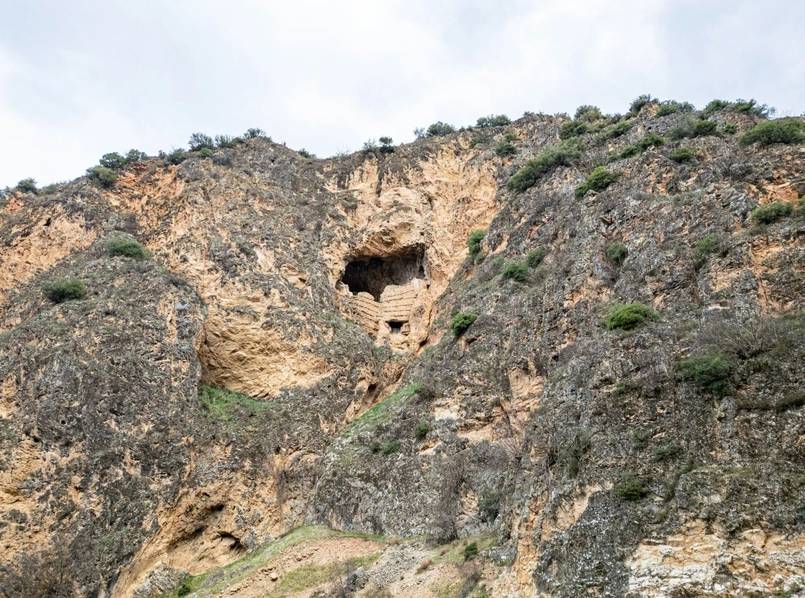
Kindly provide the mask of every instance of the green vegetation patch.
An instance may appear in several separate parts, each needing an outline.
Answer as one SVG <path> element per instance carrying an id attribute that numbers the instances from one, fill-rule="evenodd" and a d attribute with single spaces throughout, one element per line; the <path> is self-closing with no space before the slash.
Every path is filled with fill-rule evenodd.
<path id="1" fill-rule="evenodd" d="M 628 255 L 628 250 L 624 244 L 619 242 L 613 242 L 607 245 L 605 252 L 607 259 L 614 265 L 618 267 L 622 265 Z"/>
<path id="2" fill-rule="evenodd" d="M 680 377 L 684 380 L 692 383 L 704 390 L 716 394 L 723 394 L 729 388 L 729 380 L 735 368 L 735 364 L 732 358 L 727 354 L 718 352 L 714 352 L 687 358 L 680 361 L 677 366 Z"/>
<path id="3" fill-rule="evenodd" d="M 411 383 L 400 389 L 382 401 L 370 408 L 350 424 L 345 433 L 346 437 L 352 437 L 360 433 L 370 431 L 374 429 L 379 425 L 389 420 L 394 412 L 408 399 L 424 390 L 424 385 L 417 383 Z"/>
<path id="4" fill-rule="evenodd" d="M 642 499 L 649 494 L 649 490 L 644 479 L 628 472 L 622 476 L 613 486 L 613 491 L 617 497 L 625 501 L 637 501 Z"/>
<path id="5" fill-rule="evenodd" d="M 680 102 L 673 100 L 667 100 L 660 103 L 656 116 L 660 117 L 665 116 L 679 112 L 692 112 L 694 108 L 693 104 L 686 102 Z"/>
<path id="6" fill-rule="evenodd" d="M 505 279 L 510 279 L 520 283 L 528 281 L 528 273 L 529 267 L 527 263 L 519 261 L 513 261 L 505 263 L 502 273 L 502 277 Z"/>
<path id="7" fill-rule="evenodd" d="M 458 312 L 453 317 L 451 321 L 451 329 L 455 338 L 459 337 L 477 320 L 477 314 L 470 312 Z"/>
<path id="8" fill-rule="evenodd" d="M 102 166 L 93 166 L 87 170 L 87 174 L 90 180 L 98 184 L 104 188 L 109 188 L 113 187 L 117 179 L 117 173 L 112 169 Z"/>
<path id="9" fill-rule="evenodd" d="M 517 192 L 523 192 L 537 183 L 539 179 L 560 166 L 568 166 L 581 156 L 581 152 L 576 144 L 569 142 L 564 142 L 543 151 L 534 158 L 530 160 L 511 177 L 508 183 L 508 189 Z"/>
<path id="10" fill-rule="evenodd" d="M 758 223 L 763 224 L 769 224 L 788 216 L 792 214 L 793 210 L 792 205 L 785 203 L 776 201 L 767 205 L 759 207 L 752 211 L 751 218 Z"/>
<path id="11" fill-rule="evenodd" d="M 110 256 L 119 256 L 128 257 L 136 259 L 145 259 L 148 255 L 146 250 L 140 243 L 133 239 L 125 238 L 112 238 L 107 244 L 107 251 Z"/>
<path id="12" fill-rule="evenodd" d="M 470 256 L 474 259 L 480 255 L 481 251 L 481 244 L 487 231 L 480 229 L 476 229 L 471 232 L 467 240 L 467 245 Z"/>
<path id="13" fill-rule="evenodd" d="M 496 115 L 490 115 L 477 118 L 476 127 L 481 128 L 495 127 L 509 125 L 511 122 L 510 118 L 504 114 L 500 114 Z"/>
<path id="14" fill-rule="evenodd" d="M 35 179 L 31 178 L 26 178 L 19 181 L 15 187 L 15 190 L 25 193 L 37 193 L 37 187 Z"/>
<path id="15" fill-rule="evenodd" d="M 636 328 L 641 325 L 646 321 L 658 319 L 658 313 L 651 308 L 639 302 L 618 304 L 611 308 L 605 320 L 605 324 L 608 329 L 618 329 L 631 330 Z"/>
<path id="16" fill-rule="evenodd" d="M 694 160 L 697 156 L 696 152 L 690 148 L 684 147 L 680 147 L 675 149 L 670 152 L 669 157 L 672 161 L 679 163 L 689 162 Z"/>
<path id="17" fill-rule="evenodd" d="M 740 143 L 746 145 L 757 143 L 761 146 L 766 146 L 774 144 L 795 144 L 805 142 L 805 122 L 795 118 L 783 118 L 759 123 L 745 133 L 741 138 Z"/>
<path id="18" fill-rule="evenodd" d="M 672 129 L 669 134 L 671 138 L 677 140 L 685 138 L 693 138 L 713 135 L 717 135 L 717 122 L 705 119 L 692 119 L 683 125 Z"/>
<path id="19" fill-rule="evenodd" d="M 529 268 L 535 268 L 539 266 L 543 261 L 548 252 L 544 247 L 540 247 L 536 249 L 529 252 L 526 257 L 526 262 Z"/>
<path id="20" fill-rule="evenodd" d="M 576 197 L 583 197 L 589 191 L 602 191 L 619 179 L 619 173 L 610 172 L 603 166 L 597 166 L 590 174 L 584 183 L 578 186 L 575 191 Z"/>
<path id="21" fill-rule="evenodd" d="M 710 255 L 719 252 L 721 243 L 715 234 L 708 234 L 695 243 L 694 248 L 694 263 L 697 269 L 701 268 L 706 262 L 709 256 Z"/>
<path id="22" fill-rule="evenodd" d="M 67 301 L 84 299 L 87 292 L 84 283 L 79 279 L 72 277 L 66 277 L 57 279 L 50 280 L 44 283 L 42 287 L 44 295 L 52 302 L 57 304 Z"/>
<path id="23" fill-rule="evenodd" d="M 295 546 L 311 541 L 328 538 L 361 538 L 374 541 L 383 541 L 381 536 L 357 533 L 340 532 L 320 526 L 304 526 L 293 530 L 287 534 L 245 555 L 241 558 L 223 567 L 195 576 L 188 576 L 173 591 L 163 594 L 161 598 L 175 598 L 193 593 L 200 598 L 214 596 L 244 580 L 256 571 Z M 319 579 L 317 574 L 310 575 L 310 571 L 295 575 L 292 570 L 279 581 L 280 589 L 287 578 L 289 586 L 304 584 L 305 579 Z M 359 559 L 357 566 L 369 564 L 375 560 L 378 555 L 368 555 Z M 344 564 L 355 564 L 347 562 L 332 565 L 343 568 Z M 327 576 L 324 581 L 331 579 Z M 282 593 L 289 591 L 283 589 Z"/>
<path id="24" fill-rule="evenodd" d="M 227 423 L 233 421 L 240 415 L 251 415 L 264 412 L 271 407 L 271 402 L 256 400 L 241 393 L 205 384 L 199 387 L 198 397 L 200 402 L 208 416 L 216 420 Z"/>

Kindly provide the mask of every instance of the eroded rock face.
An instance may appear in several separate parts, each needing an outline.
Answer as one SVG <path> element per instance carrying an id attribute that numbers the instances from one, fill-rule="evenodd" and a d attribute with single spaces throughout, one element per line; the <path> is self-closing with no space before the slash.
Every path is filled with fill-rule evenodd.
<path id="1" fill-rule="evenodd" d="M 505 595 L 724 595 L 795 588 L 802 570 L 803 433 L 802 368 L 803 221 L 801 209 L 757 231 L 749 215 L 758 204 L 797 201 L 805 157 L 798 146 L 742 147 L 729 136 L 688 139 L 697 161 L 679 164 L 668 159 L 671 143 L 610 163 L 620 177 L 604 191 L 576 198 L 573 191 L 593 167 L 650 132 L 667 134 L 685 115 L 654 118 L 649 108 L 632 120 L 625 135 L 607 140 L 586 136 L 583 156 L 570 167 L 555 168 L 524 193 L 511 193 L 504 185 L 516 167 L 557 140 L 561 119 L 533 115 L 508 127 L 419 141 L 388 155 L 362 154 L 315 162 L 261 138 L 171 167 L 151 159 L 122 173 L 114 189 L 101 191 L 80 179 L 49 196 L 11 195 L 0 211 L 0 538 L 4 555 L 0 578 L 11 594 L 154 596 L 182 579 L 228 563 L 305 522 L 351 531 L 454 539 L 494 533 L 500 574 L 492 587 Z M 682 358 L 718 353 L 731 364 L 719 392 L 684 377 Z M 658 314 L 632 330 L 610 330 L 603 321 L 615 303 L 642 302 Z M 84 280 L 88 297 L 53 306 L 41 294 L 41 284 L 62 275 Z M 121 233 L 137 239 L 151 251 L 147 260 L 108 256 L 106 242 Z M 474 229 L 487 229 L 481 259 L 468 259 L 465 240 Z M 476 321 L 457 339 L 450 331 L 450 318 L 457 311 L 476 313 Z M 507 131 L 520 152 L 512 159 L 496 157 L 493 143 Z M 522 282 L 502 275 L 507 265 L 535 253 Z M 746 128 L 752 118 L 727 113 L 713 117 Z M 199 382 L 244 394 L 197 394 Z M 625 246 L 625 258 L 613 262 L 606 250 L 615 241 Z M 718 248 L 701 254 L 696 243 L 711 234 Z"/>

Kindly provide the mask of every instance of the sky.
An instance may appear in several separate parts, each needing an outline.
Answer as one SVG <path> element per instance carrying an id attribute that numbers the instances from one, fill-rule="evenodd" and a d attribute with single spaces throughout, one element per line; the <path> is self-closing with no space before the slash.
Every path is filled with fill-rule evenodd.
<path id="1" fill-rule="evenodd" d="M 31 176 L 41 184 L 76 178 L 107 152 L 138 148 L 150 154 L 185 146 L 192 132 L 235 135 L 255 126 L 292 148 L 305 148 L 321 157 L 361 148 L 364 141 L 386 135 L 401 143 L 413 139 L 413 130 L 439 120 L 459 125 L 473 124 L 480 115 L 504 113 L 515 119 L 525 112 L 572 113 L 579 104 L 595 104 L 607 112 L 625 112 L 631 100 L 641 94 L 687 101 L 701 107 L 713 98 L 753 98 L 777 108 L 778 117 L 805 113 L 805 1 L 801 0 L 337 0 L 163 0 L 0 0 L 0 188 Z"/>

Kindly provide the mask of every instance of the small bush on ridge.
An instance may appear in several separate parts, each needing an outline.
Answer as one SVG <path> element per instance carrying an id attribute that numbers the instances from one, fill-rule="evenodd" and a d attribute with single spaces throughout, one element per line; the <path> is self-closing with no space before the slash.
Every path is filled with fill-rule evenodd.
<path id="1" fill-rule="evenodd" d="M 477 319 L 477 314 L 470 312 L 458 312 L 453 317 L 451 321 L 451 329 L 455 337 L 457 338 L 464 334 Z"/>
<path id="2" fill-rule="evenodd" d="M 605 189 L 613 183 L 619 178 L 619 174 L 608 171 L 604 166 L 597 166 L 590 174 L 585 182 L 577 187 L 575 191 L 576 197 L 583 197 L 589 190 L 597 191 L 601 191 Z"/>
<path id="3" fill-rule="evenodd" d="M 46 297 L 54 303 L 61 303 L 66 301 L 83 299 L 86 295 L 86 289 L 84 283 L 76 278 L 68 277 L 48 281 L 43 286 L 43 291 Z"/>
<path id="4" fill-rule="evenodd" d="M 774 144 L 793 144 L 805 142 L 805 123 L 795 118 L 783 118 L 783 119 L 761 122 L 746 132 L 741 138 L 740 143 L 746 145 L 757 143 L 762 147 Z"/>
<path id="5" fill-rule="evenodd" d="M 544 150 L 534 158 L 530 160 L 511 177 L 508 183 L 509 189 L 519 193 L 533 186 L 543 176 L 559 166 L 563 165 L 568 166 L 582 154 L 576 145 L 569 142 L 565 142 Z"/>
<path id="6" fill-rule="evenodd" d="M 128 257 L 136 259 L 143 259 L 147 257 L 147 253 L 145 249 L 140 243 L 135 240 L 126 238 L 114 238 L 109 241 L 107 245 L 107 251 L 110 256 L 119 256 Z"/>
<path id="7" fill-rule="evenodd" d="M 617 304 L 611 308 L 605 320 L 605 324 L 608 329 L 618 329 L 631 330 L 636 328 L 648 320 L 656 320 L 658 317 L 657 313 L 649 307 L 639 302 L 624 304 Z"/>
<path id="8" fill-rule="evenodd" d="M 502 274 L 503 278 L 515 280 L 517 282 L 526 282 L 528 279 L 528 265 L 525 263 L 517 261 L 513 261 L 507 263 L 504 267 Z"/>
<path id="9" fill-rule="evenodd" d="M 751 212 L 751 218 L 755 221 L 761 224 L 769 224 L 788 216 L 793 212 L 793 207 L 789 204 L 776 201 L 766 205 L 758 207 Z"/>
<path id="10" fill-rule="evenodd" d="M 682 360 L 678 363 L 678 370 L 682 379 L 693 383 L 706 391 L 717 394 L 721 394 L 727 390 L 729 380 L 734 368 L 734 362 L 727 354 L 715 352 L 687 358 Z"/>

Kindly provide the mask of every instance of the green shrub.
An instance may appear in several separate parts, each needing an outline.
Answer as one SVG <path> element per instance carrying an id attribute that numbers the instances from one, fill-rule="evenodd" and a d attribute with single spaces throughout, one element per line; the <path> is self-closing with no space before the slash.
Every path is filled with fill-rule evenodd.
<path id="1" fill-rule="evenodd" d="M 628 251 L 625 245 L 619 242 L 613 242 L 607 245 L 605 252 L 607 259 L 613 264 L 620 267 L 628 255 Z"/>
<path id="2" fill-rule="evenodd" d="M 601 137 L 604 139 L 611 139 L 619 137 L 625 134 L 631 128 L 631 124 L 627 121 L 621 121 L 617 123 L 608 127 L 601 132 Z"/>
<path id="3" fill-rule="evenodd" d="M 709 255 L 718 252 L 720 247 L 720 242 L 718 238 L 715 234 L 709 234 L 704 237 L 695 243 L 694 248 L 694 263 L 697 269 L 701 268 L 707 260 Z"/>
<path id="4" fill-rule="evenodd" d="M 736 111 L 751 114 L 762 118 L 766 118 L 776 110 L 764 104 L 758 104 L 756 100 L 752 99 L 748 100 L 739 99 L 731 104 L 731 108 Z"/>
<path id="5" fill-rule="evenodd" d="M 202 158 L 212 158 L 214 154 L 213 150 L 212 149 L 207 147 L 203 147 L 197 151 L 197 155 Z"/>
<path id="6" fill-rule="evenodd" d="M 243 141 L 241 139 L 236 137 L 234 138 L 228 135 L 219 134 L 215 136 L 214 145 L 219 148 L 224 149 L 234 147 Z"/>
<path id="7" fill-rule="evenodd" d="M 117 173 L 110 168 L 102 166 L 95 166 L 88 169 L 87 173 L 90 179 L 91 180 L 98 183 L 101 187 L 110 188 L 114 186 L 117 178 Z"/>
<path id="8" fill-rule="evenodd" d="M 578 121 L 586 121 L 591 122 L 603 118 L 601 111 L 598 107 L 591 105 L 580 105 L 577 109 L 573 118 Z"/>
<path id="9" fill-rule="evenodd" d="M 722 127 L 722 132 L 729 135 L 732 135 L 738 132 L 738 126 L 733 123 L 725 123 Z"/>
<path id="10" fill-rule="evenodd" d="M 463 551 L 464 561 L 469 560 L 474 558 L 478 555 L 479 551 L 478 546 L 476 542 L 473 542 L 467 545 L 466 545 Z"/>
<path id="11" fill-rule="evenodd" d="M 189 139 L 188 144 L 191 151 L 197 151 L 205 148 L 210 149 L 214 149 L 214 142 L 212 138 L 205 134 L 196 132 L 198 133 L 193 133 Z"/>
<path id="12" fill-rule="evenodd" d="M 451 329 L 455 337 L 457 338 L 464 334 L 477 319 L 477 314 L 470 312 L 458 312 L 453 317 L 451 321 Z"/>
<path id="13" fill-rule="evenodd" d="M 420 441 L 425 439 L 429 433 L 431 429 L 431 427 L 428 421 L 423 420 L 418 423 L 415 429 L 415 438 Z"/>
<path id="14" fill-rule="evenodd" d="M 559 137 L 564 140 L 579 136 L 589 132 L 589 127 L 587 123 L 578 121 L 566 121 L 560 126 Z"/>
<path id="15" fill-rule="evenodd" d="M 680 447 L 672 443 L 668 443 L 657 447 L 652 451 L 653 462 L 662 462 L 670 460 L 679 455 L 682 451 Z"/>
<path id="16" fill-rule="evenodd" d="M 135 240 L 126 238 L 113 238 L 107 244 L 107 251 L 110 256 L 119 256 L 128 257 L 136 259 L 143 259 L 147 257 L 147 253 L 145 249 L 140 243 Z"/>
<path id="17" fill-rule="evenodd" d="M 475 260 L 481 252 L 481 244 L 487 231 L 480 229 L 476 229 L 471 232 L 467 240 L 467 245 L 470 256 Z"/>
<path id="18" fill-rule="evenodd" d="M 650 94 L 644 94 L 637 97 L 630 105 L 629 112 L 633 114 L 638 114 L 642 108 L 650 103 L 654 102 L 655 100 Z"/>
<path id="19" fill-rule="evenodd" d="M 508 263 L 504 266 L 502 274 L 503 278 L 515 280 L 517 282 L 526 282 L 528 279 L 528 267 L 527 263 L 517 261 L 513 261 Z"/>
<path id="20" fill-rule="evenodd" d="M 46 297 L 54 303 L 61 303 L 66 301 L 83 299 L 86 295 L 86 289 L 84 283 L 76 278 L 68 277 L 48 281 L 43 286 L 43 291 Z"/>
<path id="21" fill-rule="evenodd" d="M 703 390 L 717 394 L 725 393 L 734 368 L 733 360 L 727 354 L 715 352 L 683 359 L 678 364 L 678 370 L 681 378 L 698 386 Z"/>
<path id="22" fill-rule="evenodd" d="M 669 157 L 672 161 L 679 163 L 687 162 L 691 161 L 696 158 L 696 153 L 692 149 L 685 147 L 679 147 L 670 152 Z"/>
<path id="23" fill-rule="evenodd" d="M 575 478 L 578 474 L 580 469 L 583 456 L 589 449 L 591 445 L 591 434 L 586 429 L 579 429 L 573 436 L 569 443 L 563 446 L 558 454 L 558 460 L 570 477 Z"/>
<path id="24" fill-rule="evenodd" d="M 15 189 L 20 192 L 29 193 L 37 193 L 37 188 L 36 181 L 32 178 L 27 178 L 19 181 L 16 186 Z"/>
<path id="25" fill-rule="evenodd" d="M 619 174 L 608 171 L 604 166 L 597 166 L 590 174 L 585 182 L 577 187 L 575 191 L 576 197 L 583 197 L 589 190 L 597 191 L 601 191 L 605 189 L 613 183 L 619 178 Z"/>
<path id="26" fill-rule="evenodd" d="M 395 149 L 392 138 L 388 136 L 381 136 L 378 141 L 379 141 L 380 145 L 378 149 L 381 153 L 385 154 L 394 153 Z"/>
<path id="27" fill-rule="evenodd" d="M 455 127 L 447 123 L 439 121 L 432 124 L 427 128 L 426 133 L 428 137 L 442 136 L 451 134 L 456 132 Z"/>
<path id="28" fill-rule="evenodd" d="M 671 138 L 677 140 L 685 138 L 693 138 L 717 134 L 717 122 L 705 119 L 697 119 L 691 120 L 679 127 L 672 129 L 669 134 Z"/>
<path id="29" fill-rule="evenodd" d="M 509 125 L 511 122 L 508 116 L 502 114 L 497 115 L 492 115 L 481 117 L 477 119 L 476 127 L 481 128 L 493 127 Z"/>
<path id="30" fill-rule="evenodd" d="M 543 151 L 534 158 L 530 160 L 512 176 L 508 183 L 508 188 L 516 192 L 521 192 L 533 186 L 543 176 L 559 166 L 568 166 L 582 154 L 576 145 L 568 142 L 564 142 Z"/>
<path id="31" fill-rule="evenodd" d="M 499 142 L 498 142 L 495 149 L 496 155 L 503 157 L 509 156 L 513 155 L 517 153 L 517 149 L 515 145 L 509 140 L 505 139 Z"/>
<path id="32" fill-rule="evenodd" d="M 527 254 L 526 261 L 529 268 L 534 268 L 540 265 L 544 259 L 547 254 L 547 250 L 542 247 L 536 249 L 531 251 Z"/>
<path id="33" fill-rule="evenodd" d="M 672 100 L 668 100 L 660 103 L 656 116 L 660 117 L 672 114 L 678 112 L 691 112 L 694 110 L 694 106 L 688 102 L 679 102 Z"/>
<path id="34" fill-rule="evenodd" d="M 744 134 L 741 138 L 740 143 L 746 145 L 757 143 L 761 146 L 766 146 L 774 144 L 797 144 L 805 141 L 805 123 L 795 118 L 783 118 L 759 123 Z"/>
<path id="35" fill-rule="evenodd" d="M 636 328 L 642 324 L 647 320 L 656 320 L 658 317 L 657 313 L 649 307 L 639 302 L 624 304 L 616 304 L 610 310 L 605 321 L 607 329 L 618 329 L 631 330 Z"/>
<path id="36" fill-rule="evenodd" d="M 315 154 L 312 153 L 308 151 L 304 148 L 300 148 L 297 153 L 301 156 L 306 159 L 314 159 L 316 158 Z"/>
<path id="37" fill-rule="evenodd" d="M 753 210 L 750 217 L 755 221 L 761 224 L 769 224 L 788 216 L 793 212 L 793 207 L 789 204 L 776 201 L 764 206 L 761 206 Z"/>
<path id="38" fill-rule="evenodd" d="M 176 165 L 180 164 L 188 158 L 187 152 L 182 149 L 176 149 L 169 153 L 164 156 L 165 161 L 169 164 Z"/>
<path id="39" fill-rule="evenodd" d="M 613 486 L 614 493 L 621 499 L 627 501 L 636 501 L 640 500 L 648 495 L 649 491 L 643 479 L 631 473 L 626 473 Z"/>
<path id="40" fill-rule="evenodd" d="M 640 148 L 641 151 L 644 151 L 650 147 L 656 147 L 664 145 L 664 140 L 661 136 L 654 133 L 648 133 L 638 141 L 636 145 Z"/>
<path id="41" fill-rule="evenodd" d="M 500 501 L 501 497 L 499 492 L 491 491 L 481 496 L 478 502 L 478 510 L 481 521 L 488 522 L 493 522 L 497 517 L 500 511 Z"/>
<path id="42" fill-rule="evenodd" d="M 103 155 L 99 161 L 100 166 L 110 169 L 116 170 L 124 167 L 127 163 L 125 157 L 116 152 L 112 152 Z"/>
<path id="43" fill-rule="evenodd" d="M 702 112 L 703 116 L 708 116 L 716 112 L 722 111 L 730 106 L 730 102 L 725 100 L 716 99 L 711 101 L 707 104 Z"/>
<path id="44" fill-rule="evenodd" d="M 248 139 L 263 138 L 267 138 L 266 133 L 262 129 L 258 128 L 249 128 L 243 135 L 244 138 Z"/>
<path id="45" fill-rule="evenodd" d="M 401 445 L 399 441 L 395 440 L 388 440 L 388 441 L 373 444 L 372 448 L 372 452 L 377 453 L 385 455 L 389 455 L 395 453 L 399 451 Z"/>

